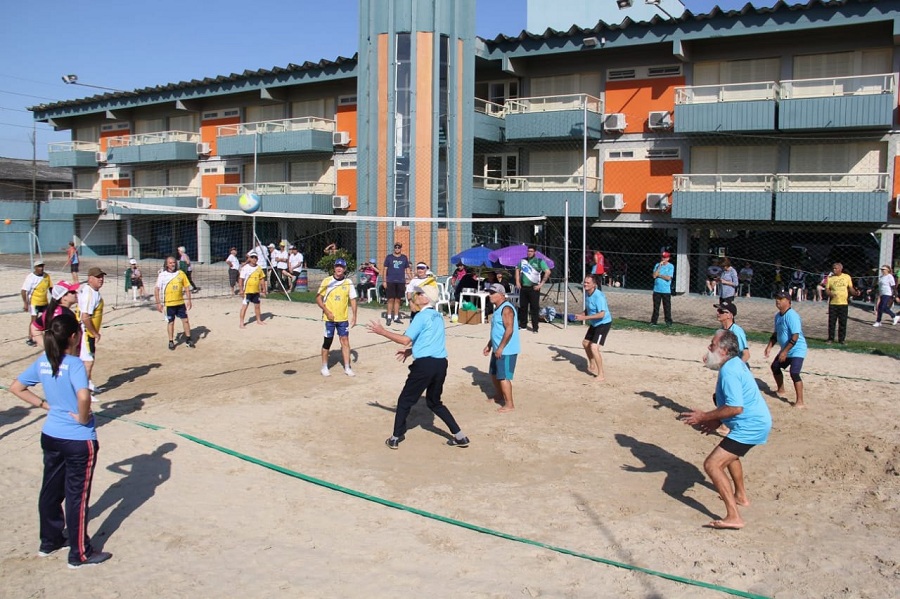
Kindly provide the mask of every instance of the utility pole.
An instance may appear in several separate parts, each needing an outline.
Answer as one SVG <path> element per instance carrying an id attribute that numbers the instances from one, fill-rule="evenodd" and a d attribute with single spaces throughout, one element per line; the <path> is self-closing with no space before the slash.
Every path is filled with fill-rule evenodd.
<path id="1" fill-rule="evenodd" d="M 31 135 L 32 149 L 32 209 L 31 228 L 34 233 L 35 237 L 39 234 L 40 214 L 40 206 L 37 200 L 37 186 L 36 179 L 37 175 L 36 152 L 36 122 L 33 121 L 33 130 Z"/>

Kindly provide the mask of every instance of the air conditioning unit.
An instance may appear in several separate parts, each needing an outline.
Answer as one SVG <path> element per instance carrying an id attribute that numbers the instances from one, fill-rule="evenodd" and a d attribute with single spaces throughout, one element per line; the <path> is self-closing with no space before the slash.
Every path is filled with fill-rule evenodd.
<path id="1" fill-rule="evenodd" d="M 349 132 L 345 131 L 335 131 L 333 134 L 333 145 L 338 146 L 345 146 L 349 145 L 350 141 L 350 136 Z"/>
<path id="2" fill-rule="evenodd" d="M 900 195 L 898 195 L 895 199 L 895 215 L 896 213 L 899 217 L 900 215 Z"/>
<path id="3" fill-rule="evenodd" d="M 626 118 L 624 113 L 612 113 L 604 115 L 604 122 L 603 127 L 606 132 L 621 132 L 625 130 L 626 126 Z"/>
<path id="4" fill-rule="evenodd" d="M 96 206 L 98 211 L 100 212 L 104 212 L 105 213 L 108 207 L 108 203 L 107 200 L 99 199 L 96 202 Z"/>
<path id="5" fill-rule="evenodd" d="M 669 209 L 670 205 L 668 194 L 660 193 L 650 193 L 646 195 L 646 207 L 647 211 L 666 211 Z"/>
<path id="6" fill-rule="evenodd" d="M 650 129 L 659 130 L 671 129 L 673 125 L 671 113 L 668 111 L 650 111 L 648 117 L 648 124 Z"/>
<path id="7" fill-rule="evenodd" d="M 349 200 L 349 196 L 343 195 L 334 195 L 332 199 L 333 203 L 333 209 L 340 210 L 344 210 L 348 209 L 350 204 Z"/>
<path id="8" fill-rule="evenodd" d="M 624 207 L 623 194 L 603 194 L 601 198 L 601 208 L 605 211 L 621 211 Z"/>
<path id="9" fill-rule="evenodd" d="M 197 208 L 204 209 L 209 209 L 211 206 L 211 201 L 209 197 L 197 197 Z"/>
<path id="10" fill-rule="evenodd" d="M 206 142 L 197 143 L 197 151 L 198 155 L 210 155 L 211 151 L 210 143 Z"/>
<path id="11" fill-rule="evenodd" d="M 98 151 L 99 152 L 95 152 L 95 158 L 96 162 L 101 163 L 107 163 L 107 153 Z"/>

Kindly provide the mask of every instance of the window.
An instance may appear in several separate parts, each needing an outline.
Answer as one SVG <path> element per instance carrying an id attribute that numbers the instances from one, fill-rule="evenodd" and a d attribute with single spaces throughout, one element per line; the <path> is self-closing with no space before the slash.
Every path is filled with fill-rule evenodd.
<path id="1" fill-rule="evenodd" d="M 679 148 L 652 148 L 647 150 L 647 158 L 651 160 L 657 159 L 658 160 L 670 160 L 679 158 Z"/>
<path id="2" fill-rule="evenodd" d="M 285 119 L 285 106 L 282 104 L 273 104 L 275 105 L 255 106 L 250 106 L 246 108 L 246 117 L 245 122 L 258 122 Z"/>
<path id="3" fill-rule="evenodd" d="M 394 216 L 405 217 L 410 215 L 410 153 L 411 131 L 412 85 L 411 54 L 411 35 L 407 33 L 398 33 L 396 37 L 395 74 L 395 117 L 396 123 L 394 156 L 395 154 L 394 177 Z"/>
<path id="4" fill-rule="evenodd" d="M 504 177 L 514 177 L 518 175 L 518 157 L 514 154 L 508 154 L 504 155 L 489 155 L 485 156 L 484 166 L 485 188 L 496 188 L 501 186 Z"/>

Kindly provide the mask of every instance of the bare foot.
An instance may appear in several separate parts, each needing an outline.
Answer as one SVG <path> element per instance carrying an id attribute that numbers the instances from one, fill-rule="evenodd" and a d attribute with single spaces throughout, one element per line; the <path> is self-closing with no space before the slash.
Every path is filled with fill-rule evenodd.
<path id="1" fill-rule="evenodd" d="M 784 388 L 779 388 L 775 390 L 775 394 L 779 397 L 784 397 L 786 394 L 786 392 Z"/>
<path id="2" fill-rule="evenodd" d="M 794 408 L 801 409 L 806 409 L 807 406 L 802 402 L 795 402 L 793 405 Z"/>
<path id="3" fill-rule="evenodd" d="M 514 411 L 514 406 L 509 406 L 505 405 L 497 409 L 498 414 L 499 413 L 505 413 Z"/>
<path id="4" fill-rule="evenodd" d="M 742 520 L 730 521 L 732 520 L 714 520 L 707 525 L 707 527 L 717 529 L 738 530 L 746 526 Z"/>
<path id="5" fill-rule="evenodd" d="M 256 325 L 267 325 L 267 323 L 262 321 L 257 321 Z"/>
<path id="6" fill-rule="evenodd" d="M 740 496 L 735 495 L 734 498 L 736 504 L 740 506 L 746 507 L 750 506 L 750 503 L 746 496 Z M 722 500 L 721 494 L 717 497 Z"/>
<path id="7" fill-rule="evenodd" d="M 243 329 L 246 328 L 244 323 L 241 323 L 239 327 L 239 328 Z"/>
<path id="8" fill-rule="evenodd" d="M 595 381 L 596 382 L 604 382 L 606 381 L 605 377 L 598 375 L 597 374 Z"/>

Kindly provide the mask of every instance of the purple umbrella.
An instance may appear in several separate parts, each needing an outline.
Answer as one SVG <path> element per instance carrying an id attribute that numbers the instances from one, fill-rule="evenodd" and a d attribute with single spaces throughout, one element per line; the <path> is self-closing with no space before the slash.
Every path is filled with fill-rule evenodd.
<path id="1" fill-rule="evenodd" d="M 513 267 L 518 265 L 522 259 L 526 258 L 528 245 L 520 244 L 505 247 L 491 252 L 487 256 L 491 261 L 498 262 L 504 266 Z M 544 260 L 551 269 L 555 267 L 554 262 L 549 258 L 537 250 L 535 256 Z"/>

